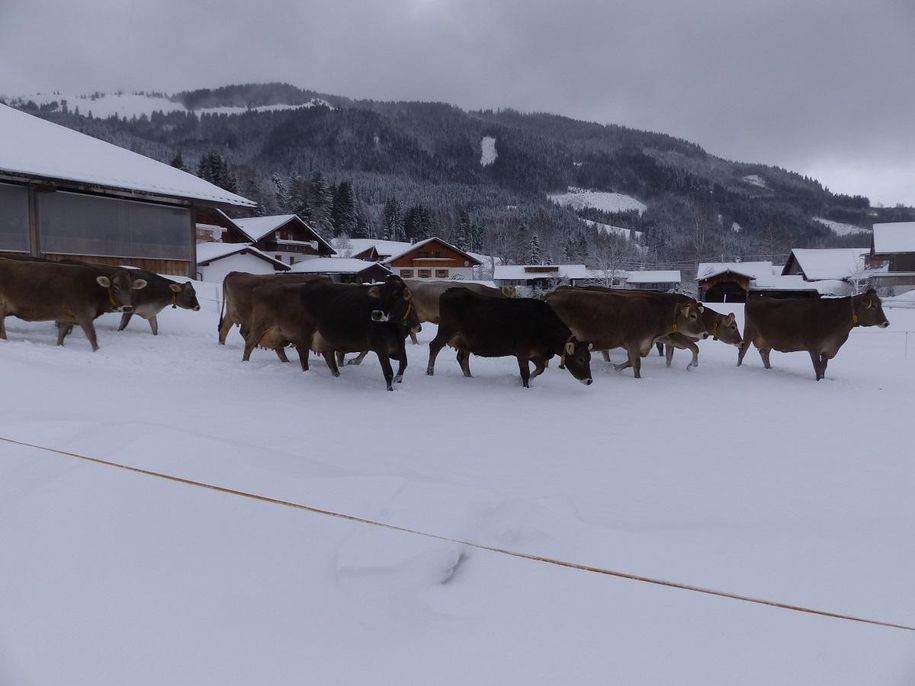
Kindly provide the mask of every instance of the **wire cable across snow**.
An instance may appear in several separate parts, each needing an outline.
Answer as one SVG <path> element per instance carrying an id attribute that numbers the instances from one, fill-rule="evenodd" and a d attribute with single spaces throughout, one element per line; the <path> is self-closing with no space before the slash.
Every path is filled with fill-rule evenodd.
<path id="1" fill-rule="evenodd" d="M 67 451 L 0 436 L 0 441 L 10 444 L 38 450 L 66 457 L 203 489 L 344 520 L 464 546 L 475 549 L 555 566 L 658 586 L 670 588 L 795 612 L 907 631 L 915 632 L 915 626 L 907 625 L 796 605 L 647 576 L 553 558 L 450 537 L 295 502 L 217 485 Z"/>

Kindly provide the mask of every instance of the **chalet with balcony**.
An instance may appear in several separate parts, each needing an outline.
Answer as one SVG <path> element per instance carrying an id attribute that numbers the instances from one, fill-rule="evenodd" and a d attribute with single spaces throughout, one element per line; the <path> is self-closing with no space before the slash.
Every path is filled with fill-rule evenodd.
<path id="1" fill-rule="evenodd" d="M 915 286 L 915 222 L 894 222 L 890 223 L 874 223 L 873 228 L 872 244 L 867 260 L 869 269 L 874 270 L 875 276 L 871 279 L 874 285 L 889 292 L 895 292 L 897 286 L 908 287 Z"/>
<path id="2" fill-rule="evenodd" d="M 253 246 L 262 252 L 285 264 L 293 265 L 306 259 L 336 255 L 335 249 L 313 229 L 295 214 L 283 215 L 246 218 L 233 220 Z"/>
<path id="3" fill-rule="evenodd" d="M 474 279 L 474 269 L 483 264 L 480 260 L 439 238 L 434 237 L 416 243 L 380 262 L 402 278 L 441 280 L 449 279 Z"/>

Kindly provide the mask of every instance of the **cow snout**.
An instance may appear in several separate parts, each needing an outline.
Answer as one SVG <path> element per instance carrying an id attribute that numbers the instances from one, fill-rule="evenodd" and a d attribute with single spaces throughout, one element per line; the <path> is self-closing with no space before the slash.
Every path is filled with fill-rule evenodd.
<path id="1" fill-rule="evenodd" d="M 125 305 L 118 308 L 118 311 L 125 313 L 132 313 L 134 310 L 134 306 Z"/>
<path id="2" fill-rule="evenodd" d="M 593 383 L 593 379 L 592 378 L 589 378 L 581 380 L 581 384 L 582 383 L 587 386 L 591 385 Z"/>
<path id="3" fill-rule="evenodd" d="M 702 336 L 703 341 L 709 337 L 709 334 L 707 333 L 703 333 Z"/>
<path id="4" fill-rule="evenodd" d="M 194 312 L 195 311 L 199 311 L 201 309 L 199 305 L 197 305 L 192 308 Z"/>
<path id="5" fill-rule="evenodd" d="M 886 328 L 890 325 L 889 321 L 886 321 L 886 320 L 880 324 L 880 328 Z"/>
<path id="6" fill-rule="evenodd" d="M 385 322 L 389 321 L 389 317 L 386 313 L 381 310 L 373 310 L 371 313 L 371 320 L 374 322 Z"/>
<path id="7" fill-rule="evenodd" d="M 422 331 L 422 327 L 421 324 L 416 326 L 412 329 L 413 334 L 414 333 L 419 333 Z"/>

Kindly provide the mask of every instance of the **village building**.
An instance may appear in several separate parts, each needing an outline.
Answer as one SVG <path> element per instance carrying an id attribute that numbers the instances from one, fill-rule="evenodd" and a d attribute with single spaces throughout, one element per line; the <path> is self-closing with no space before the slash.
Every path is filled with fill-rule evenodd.
<path id="1" fill-rule="evenodd" d="M 334 248 L 306 223 L 294 214 L 237 219 L 233 220 L 254 247 L 272 256 L 277 260 L 289 265 L 293 265 L 303 260 L 319 257 L 329 257 L 336 254 Z"/>
<path id="2" fill-rule="evenodd" d="M 198 232 L 194 215 L 201 210 L 222 207 L 254 207 L 253 202 L 185 172 L 139 154 L 0 104 L 0 131 L 4 131 L 0 151 L 0 251 L 57 259 L 76 258 L 107 264 L 127 264 L 167 274 L 195 277 L 197 270 L 196 248 Z"/>
<path id="3" fill-rule="evenodd" d="M 678 270 L 634 270 L 625 272 L 625 278 L 624 287 L 634 289 L 654 290 L 662 292 L 679 289 L 681 282 L 681 272 Z"/>
<path id="4" fill-rule="evenodd" d="M 758 277 L 773 277 L 775 270 L 771 261 L 757 261 L 755 262 L 737 262 L 699 263 L 697 270 L 698 297 L 700 301 L 709 302 L 746 302 L 750 290 L 751 282 Z"/>
<path id="5" fill-rule="evenodd" d="M 867 259 L 869 268 L 874 272 L 873 282 L 875 286 L 893 295 L 898 288 L 915 286 L 915 222 L 894 222 L 892 223 L 877 223 L 873 225 L 873 234 L 871 248 Z"/>
<path id="6" fill-rule="evenodd" d="M 352 258 L 330 257 L 318 257 L 298 262 L 290 267 L 290 272 L 326 276 L 335 282 L 348 283 L 370 283 L 383 281 L 386 277 L 392 274 L 391 270 L 383 264 Z"/>
<path id="7" fill-rule="evenodd" d="M 225 243 L 212 241 L 198 243 L 196 247 L 197 263 L 195 278 L 202 281 L 221 283 L 227 274 L 233 271 L 245 272 L 253 274 L 272 274 L 289 270 L 290 267 L 257 249 L 249 243 Z"/>
<path id="8" fill-rule="evenodd" d="M 402 278 L 444 280 L 450 279 L 459 280 L 469 280 L 475 277 L 474 268 L 481 266 L 481 261 L 462 250 L 437 237 L 433 237 L 411 245 L 404 250 L 388 257 L 380 262 Z"/>
<path id="9" fill-rule="evenodd" d="M 584 285 L 597 282 L 602 273 L 590 270 L 583 264 L 559 264 L 557 265 L 497 265 L 494 271 L 493 280 L 498 287 L 504 286 L 527 287 L 542 290 L 548 290 L 560 285 Z"/>
<path id="10" fill-rule="evenodd" d="M 836 280 L 840 281 L 854 279 L 865 272 L 865 258 L 869 251 L 869 248 L 808 249 L 801 249 L 795 248 L 791 252 L 782 271 L 782 275 L 799 275 L 806 281 Z"/>

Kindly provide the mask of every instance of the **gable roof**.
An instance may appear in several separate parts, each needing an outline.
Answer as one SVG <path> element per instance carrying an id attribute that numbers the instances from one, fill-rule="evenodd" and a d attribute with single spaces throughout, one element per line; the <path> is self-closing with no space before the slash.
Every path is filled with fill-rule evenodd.
<path id="1" fill-rule="evenodd" d="M 864 256 L 869 252 L 869 248 L 840 248 L 838 249 L 793 249 L 784 269 L 788 270 L 792 259 L 796 261 L 805 278 L 811 281 L 829 279 L 843 279 L 860 272 L 864 269 Z"/>
<path id="2" fill-rule="evenodd" d="M 628 283 L 680 283 L 681 279 L 681 274 L 679 270 L 638 270 L 626 272 Z"/>
<path id="3" fill-rule="evenodd" d="M 724 273 L 729 272 L 753 279 L 759 277 L 771 276 L 773 271 L 773 264 L 769 261 L 757 261 L 755 262 L 734 262 L 700 263 L 697 269 L 697 280 L 702 280 L 716 276 Z"/>
<path id="4" fill-rule="evenodd" d="M 218 187 L 193 175 L 134 152 L 0 104 L 0 129 L 3 133 L 3 143 L 0 147 L 0 175 L 33 177 L 151 195 L 237 206 L 255 206 L 254 202 Z"/>
<path id="5" fill-rule="evenodd" d="M 292 272 L 303 273 L 344 274 L 352 274 L 374 269 L 380 269 L 391 274 L 391 269 L 382 264 L 354 258 L 324 257 L 316 257 L 299 261 L 290 267 Z"/>
<path id="6" fill-rule="evenodd" d="M 560 264 L 556 265 L 496 265 L 494 269 L 493 281 L 512 280 L 528 281 L 540 279 L 583 280 L 599 278 L 595 271 L 590 270 L 583 264 Z"/>
<path id="7" fill-rule="evenodd" d="M 197 265 L 210 263 L 240 253 L 247 253 L 265 260 L 276 266 L 280 266 L 285 270 L 289 270 L 289 266 L 273 258 L 254 247 L 249 243 L 225 243 L 209 241 L 196 243 Z"/>
<path id="8" fill-rule="evenodd" d="M 393 254 L 389 257 L 383 260 L 382 263 L 387 264 L 402 258 L 412 252 L 432 243 L 438 243 L 459 253 L 471 262 L 471 266 L 479 266 L 482 262 L 468 253 L 438 237 L 431 237 L 424 240 L 408 246 L 407 248 L 398 253 Z"/>
<path id="9" fill-rule="evenodd" d="M 894 222 L 890 223 L 873 223 L 873 241 L 875 254 L 915 252 L 915 222 Z"/>
<path id="10" fill-rule="evenodd" d="M 310 226 L 295 214 L 287 214 L 283 215 L 276 215 L 238 219 L 232 220 L 252 242 L 258 242 L 290 221 L 294 221 L 306 228 L 316 237 L 317 241 L 324 245 L 333 254 L 337 253 L 333 247 Z"/>

